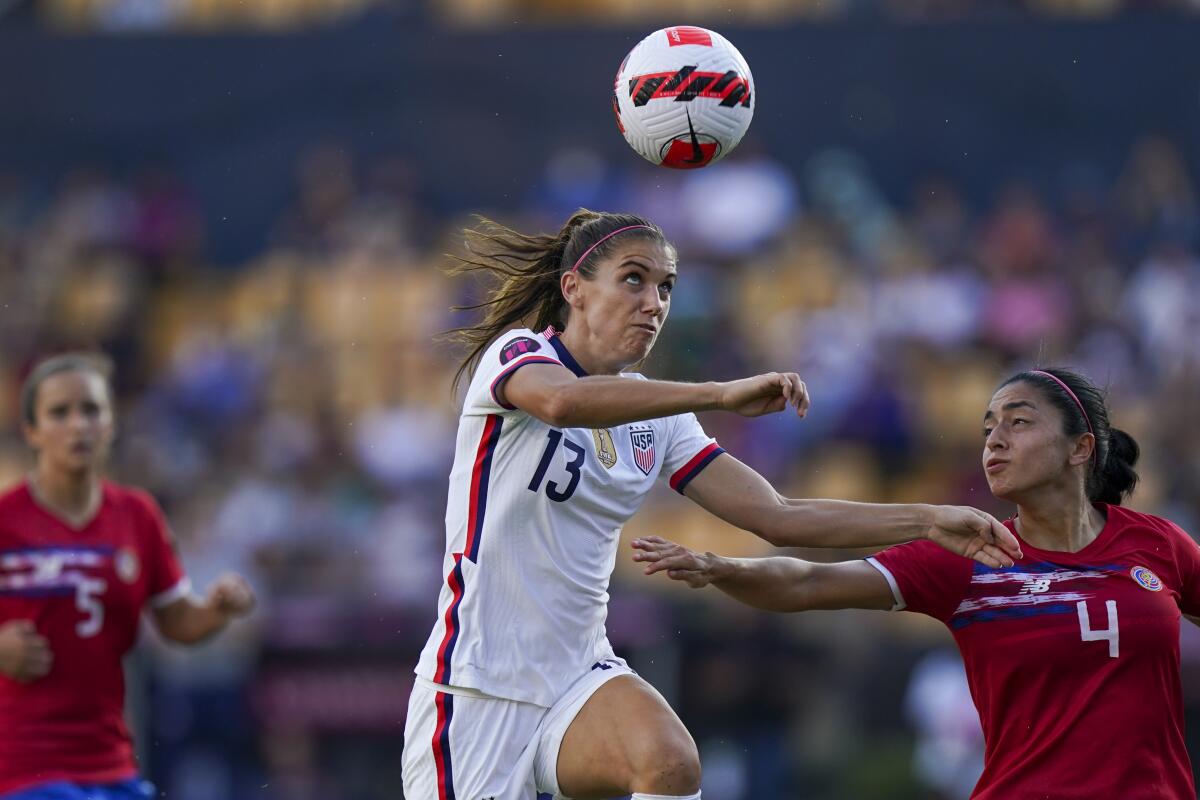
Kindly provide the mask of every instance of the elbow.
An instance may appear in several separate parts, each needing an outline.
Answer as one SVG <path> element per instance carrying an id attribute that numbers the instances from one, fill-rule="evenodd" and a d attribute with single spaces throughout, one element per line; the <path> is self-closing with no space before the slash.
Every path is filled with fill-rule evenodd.
<path id="1" fill-rule="evenodd" d="M 194 639 L 182 631 L 170 630 L 159 630 L 161 636 L 166 640 L 174 644 L 187 645 L 192 644 Z"/>
<path id="2" fill-rule="evenodd" d="M 756 510 L 748 529 L 757 536 L 775 547 L 795 546 L 794 537 L 789 536 L 785 519 L 786 499 L 777 493 L 774 503 Z"/>
<path id="3" fill-rule="evenodd" d="M 167 626 L 159 625 L 158 631 L 162 638 L 172 643 L 186 646 L 195 644 L 207 637 L 198 625 L 190 624 L 186 621 L 181 621 L 176 624 Z"/>
<path id="4" fill-rule="evenodd" d="M 757 536 L 773 546 L 778 547 L 783 547 L 792 546 L 793 542 L 789 541 L 782 531 L 768 525 L 752 530 Z"/>
<path id="5" fill-rule="evenodd" d="M 539 415 L 543 422 L 558 428 L 577 426 L 578 406 L 571 392 L 564 388 L 558 388 L 547 400 L 542 409 L 543 414 Z"/>

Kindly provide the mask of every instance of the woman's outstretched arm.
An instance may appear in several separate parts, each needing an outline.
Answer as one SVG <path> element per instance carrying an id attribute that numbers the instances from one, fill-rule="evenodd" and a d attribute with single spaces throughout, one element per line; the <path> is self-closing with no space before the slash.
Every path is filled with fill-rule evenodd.
<path id="1" fill-rule="evenodd" d="M 729 454 L 723 452 L 685 487 L 684 494 L 717 517 L 755 534 L 777 546 L 857 548 L 888 545 L 926 538 L 950 551 L 992 567 L 1008 567 L 1021 555 L 1018 540 L 994 517 L 971 507 L 918 504 L 879 504 L 820 499 L 790 499 L 779 494 L 764 477 Z"/>
<path id="2" fill-rule="evenodd" d="M 701 588 L 710 584 L 742 603 L 763 610 L 781 612 L 846 609 L 851 608 L 889 610 L 896 604 L 886 577 L 864 560 L 836 563 L 814 563 L 790 557 L 755 558 L 727 558 L 708 553 L 698 553 L 661 537 L 649 536 L 634 541 L 634 560 L 646 564 L 645 574 L 665 572 L 669 578 L 686 583 L 693 588 Z"/>

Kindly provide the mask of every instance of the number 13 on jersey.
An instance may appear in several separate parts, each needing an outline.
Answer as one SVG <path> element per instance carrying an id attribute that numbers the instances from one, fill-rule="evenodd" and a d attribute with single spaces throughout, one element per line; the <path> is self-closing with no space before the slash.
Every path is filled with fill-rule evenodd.
<path id="1" fill-rule="evenodd" d="M 566 469 L 569 475 L 569 480 L 565 488 L 561 488 L 557 482 L 552 480 L 545 483 L 547 497 L 556 502 L 563 502 L 570 498 L 577 489 L 581 476 L 581 471 L 586 455 L 585 449 L 564 436 L 560 430 L 552 429 L 548 431 L 548 443 L 535 472 L 527 488 L 535 493 L 540 490 L 549 466 L 560 443 L 573 455 L 566 465 Z"/>

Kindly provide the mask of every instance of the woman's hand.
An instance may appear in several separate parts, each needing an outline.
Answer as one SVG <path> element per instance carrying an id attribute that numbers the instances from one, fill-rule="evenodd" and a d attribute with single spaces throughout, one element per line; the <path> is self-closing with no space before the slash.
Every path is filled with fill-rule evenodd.
<path id="1" fill-rule="evenodd" d="M 30 682 L 48 674 L 53 664 L 53 656 L 46 638 L 37 633 L 34 622 L 27 619 L 15 619 L 0 625 L 0 673 L 22 683 Z"/>
<path id="2" fill-rule="evenodd" d="M 993 568 L 1003 568 L 1012 566 L 1015 560 L 1022 557 L 1020 545 L 1015 537 L 1004 525 L 989 514 L 967 506 L 934 506 L 931 523 L 926 533 L 927 538 L 947 550 Z"/>
<path id="3" fill-rule="evenodd" d="M 256 602 L 253 590 L 243 576 L 233 573 L 224 573 L 210 584 L 205 597 L 205 605 L 227 620 L 248 614 L 254 607 Z"/>
<path id="4" fill-rule="evenodd" d="M 805 385 L 796 372 L 784 373 L 768 373 L 748 378 L 719 384 L 720 394 L 719 408 L 749 417 L 753 417 L 785 410 L 790 405 L 794 406 L 799 417 L 804 418 L 811 402 Z"/>
<path id="5" fill-rule="evenodd" d="M 701 554 L 675 543 L 657 536 L 648 536 L 633 540 L 632 545 L 637 552 L 633 556 L 634 561 L 647 563 L 643 573 L 647 575 L 665 571 L 669 578 L 687 583 L 691 588 L 702 588 L 720 577 L 721 568 L 724 559 L 709 552 Z"/>

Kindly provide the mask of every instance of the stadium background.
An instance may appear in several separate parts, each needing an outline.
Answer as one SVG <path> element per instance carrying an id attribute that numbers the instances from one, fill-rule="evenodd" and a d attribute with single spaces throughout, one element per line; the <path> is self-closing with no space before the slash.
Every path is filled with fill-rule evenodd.
<path id="1" fill-rule="evenodd" d="M 5 0 L 0 9 L 0 478 L 7 485 L 29 467 L 15 415 L 18 384 L 35 358 L 66 347 L 99 346 L 115 356 L 121 419 L 113 475 L 148 487 L 166 507 L 191 575 L 202 585 L 224 567 L 246 571 L 262 597 L 260 613 L 213 644 L 188 652 L 147 640 L 131 663 L 131 709 L 147 774 L 173 800 L 367 800 L 400 798 L 400 738 L 412 664 L 433 619 L 443 540 L 442 514 L 456 416 L 449 388 L 455 355 L 432 337 L 457 322 L 445 309 L 473 292 L 437 272 L 471 211 L 549 231 L 577 206 L 646 212 L 679 243 L 681 279 L 670 322 L 645 372 L 658 377 L 719 380 L 768 369 L 798 369 L 815 397 L 808 420 L 705 418 L 724 446 L 794 495 L 971 503 L 1007 515 L 989 496 L 978 465 L 980 418 L 993 385 L 1009 372 L 1037 363 L 1076 365 L 1110 389 L 1115 421 L 1143 444 L 1142 482 L 1132 504 L 1200 532 L 1200 269 L 1196 188 L 1200 134 L 1200 7 L 1183 0 L 764 0 L 742 3 L 599 0 L 469 0 L 385 3 L 353 0 Z M 948 634 L 928 620 L 866 612 L 771 616 L 642 577 L 622 557 L 613 585 L 609 633 L 620 651 L 670 698 L 702 747 L 706 797 L 841 800 L 965 797 L 978 769 L 979 732 Z M 608 94 L 619 59 L 648 30 L 682 22 L 718 28 L 740 47 L 753 68 L 761 106 L 741 149 L 716 168 L 686 175 L 654 169 L 628 150 L 613 125 Z M 766 552 L 752 537 L 721 526 L 664 489 L 628 527 L 730 554 Z M 1193 743 L 1200 733 L 1200 631 L 1184 630 L 1184 676 Z"/>

